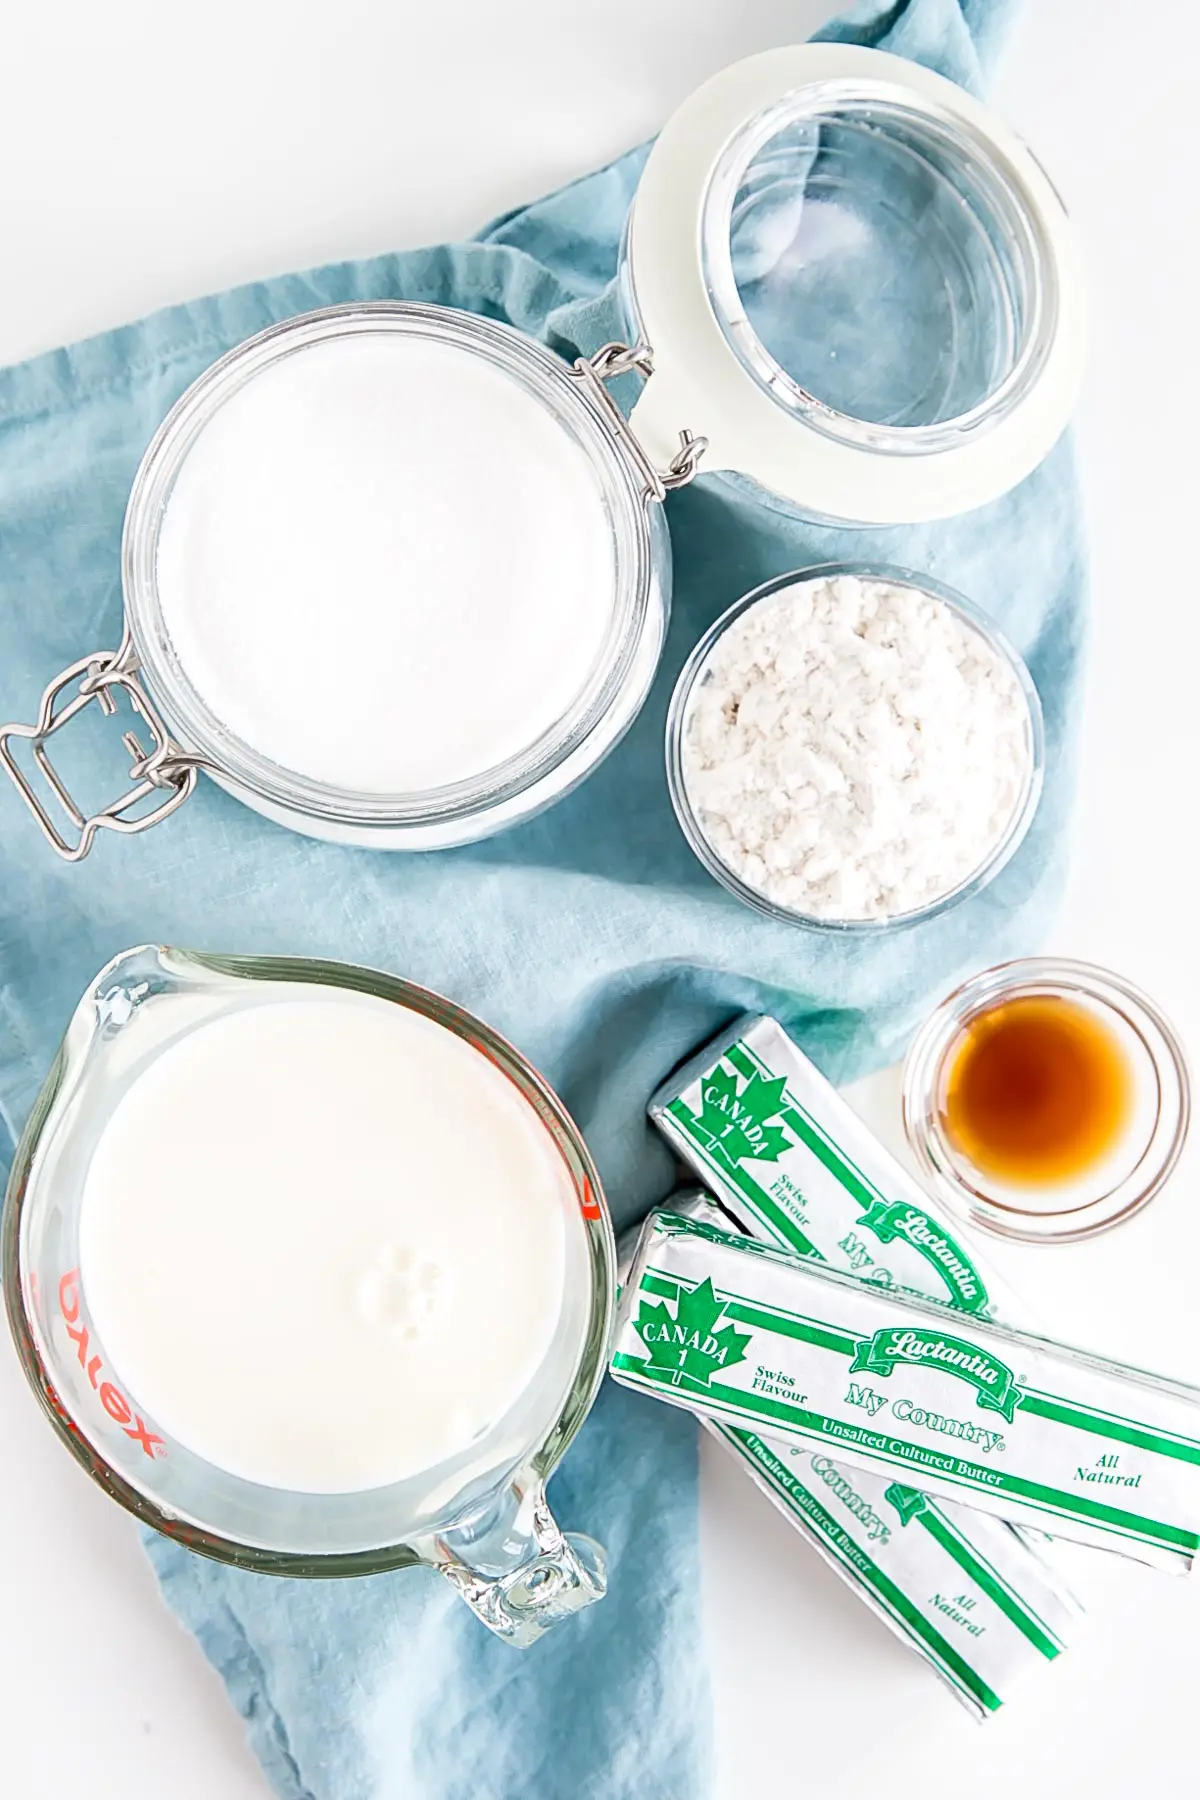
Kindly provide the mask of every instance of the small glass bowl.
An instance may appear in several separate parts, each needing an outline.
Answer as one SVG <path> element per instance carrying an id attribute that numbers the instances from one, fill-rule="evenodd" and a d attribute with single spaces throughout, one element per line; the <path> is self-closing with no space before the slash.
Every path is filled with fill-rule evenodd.
<path id="1" fill-rule="evenodd" d="M 677 681 L 669 707 L 666 730 L 666 761 L 669 792 L 678 822 L 694 854 L 712 876 L 741 901 L 770 918 L 815 931 L 867 936 L 916 925 L 937 917 L 986 887 L 1015 855 L 1032 822 L 1042 793 L 1045 749 L 1043 717 L 1039 697 L 1024 660 L 983 611 L 957 591 L 933 579 L 900 567 L 881 564 L 829 563 L 790 572 L 770 580 L 745 595 L 717 619 L 693 650 Z M 743 881 L 716 852 L 688 795 L 683 766 L 683 746 L 692 695 L 719 639 L 750 608 L 783 589 L 841 576 L 853 576 L 913 588 L 943 601 L 1012 669 L 1027 705 L 1025 787 L 1006 828 L 984 860 L 956 886 L 920 908 L 879 918 L 830 918 L 809 915 L 775 902 Z"/>
<path id="2" fill-rule="evenodd" d="M 904 1065 L 902 1106 L 906 1136 L 926 1183 L 958 1216 L 995 1235 L 1024 1242 L 1067 1243 L 1086 1239 L 1131 1217 L 1157 1195 L 1178 1162 L 1188 1131 L 1191 1107 L 1189 1070 L 1181 1041 L 1158 1007 L 1136 987 L 1104 969 L 1071 959 L 1031 958 L 1007 962 L 975 975 L 944 999 L 918 1032 Z M 1070 1184 L 1019 1185 L 990 1181 L 949 1138 L 944 1119 L 945 1082 L 966 1026 L 1001 1003 L 1024 997 L 1060 998 L 1085 1007 L 1106 1022 L 1137 1064 L 1134 1117 L 1122 1146 L 1096 1170 Z"/>

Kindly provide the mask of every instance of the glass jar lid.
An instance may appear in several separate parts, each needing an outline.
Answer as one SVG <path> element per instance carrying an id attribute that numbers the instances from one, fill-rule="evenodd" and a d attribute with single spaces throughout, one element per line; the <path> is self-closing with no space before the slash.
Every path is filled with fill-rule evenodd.
<path id="1" fill-rule="evenodd" d="M 1073 243 L 1061 202 L 1031 153 L 981 105 L 953 83 L 903 59 L 854 46 L 816 44 L 770 52 L 724 70 L 684 104 L 656 143 L 639 186 L 629 239 L 629 283 L 656 365 L 631 422 L 652 455 L 661 454 L 685 423 L 709 439 L 705 467 L 740 471 L 817 517 L 848 523 L 910 523 L 967 510 L 1009 490 L 1038 464 L 1066 425 L 1080 377 L 1082 338 L 1080 285 Z"/>

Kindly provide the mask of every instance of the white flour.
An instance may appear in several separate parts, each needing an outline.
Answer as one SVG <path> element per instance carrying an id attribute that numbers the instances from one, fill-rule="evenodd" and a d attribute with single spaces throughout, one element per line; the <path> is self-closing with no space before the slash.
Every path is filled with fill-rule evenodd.
<path id="1" fill-rule="evenodd" d="M 561 718 L 588 683 L 604 645 L 614 603 L 615 565 L 612 533 L 602 489 L 585 452 L 542 403 L 481 356 L 456 346 L 382 332 L 319 342 L 266 367 L 232 395 L 202 429 L 181 468 L 168 503 L 157 550 L 157 584 L 165 624 L 184 671 L 213 714 L 254 749 L 291 771 L 335 787 L 375 794 L 421 792 L 479 775 L 528 747 Z"/>
<path id="2" fill-rule="evenodd" d="M 780 906 L 821 919 L 878 920 L 917 910 L 957 887 L 980 866 L 1005 833 L 1024 797 L 1030 769 L 1027 703 L 1011 667 L 944 602 L 929 594 L 879 580 L 841 576 L 797 583 L 752 605 L 720 637 L 694 687 L 683 728 L 682 773 L 690 805 L 716 854 L 745 884 Z"/>

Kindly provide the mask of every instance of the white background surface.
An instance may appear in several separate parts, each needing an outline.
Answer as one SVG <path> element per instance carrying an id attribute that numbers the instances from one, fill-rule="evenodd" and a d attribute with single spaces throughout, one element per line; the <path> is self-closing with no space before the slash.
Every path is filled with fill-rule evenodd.
<path id="1" fill-rule="evenodd" d="M 649 134 L 694 84 L 737 55 L 806 36 L 828 9 L 817 0 L 514 0 L 419 8 L 405 0 L 207 0 L 202 8 L 151 0 L 43 0 L 6 15 L 0 45 L 0 361 L 8 361 L 233 281 L 452 236 L 607 159 Z M 1200 141 L 1193 80 L 1200 57 L 1200 10 L 1179 0 L 1143 12 L 1111 0 L 1037 0 L 1020 23 L 995 97 L 1053 171 L 1082 232 L 1096 290 L 1095 352 L 1079 432 L 1094 539 L 1095 625 L 1072 890 L 1051 947 L 1113 964 L 1162 998 L 1194 1047 L 1200 1044 L 1200 982 L 1196 914 L 1200 616 L 1193 566 L 1200 376 L 1196 347 Z M 715 1448 L 703 1469 L 704 1568 L 722 1800 L 764 1791 L 845 1800 L 1023 1796 L 1028 1800 L 1119 1800 L 1143 1791 L 1194 1792 L 1194 1690 L 1200 1659 L 1200 1586 L 1079 1552 L 1074 1570 L 1094 1615 L 1078 1646 L 1006 1715 L 979 1730 L 809 1553 Z M 0 1351 L 0 1558 L 0 1790 L 14 1800 L 264 1800 L 267 1788 L 203 1656 L 164 1611 L 130 1525 L 65 1457 L 34 1411 L 5 1339 Z M 1139 1220 L 1089 1247 L 1002 1253 L 1001 1260 L 1055 1333 L 1200 1381 L 1198 1145 L 1170 1190 Z M 888 1085 L 876 1083 L 864 1102 L 894 1120 Z"/>

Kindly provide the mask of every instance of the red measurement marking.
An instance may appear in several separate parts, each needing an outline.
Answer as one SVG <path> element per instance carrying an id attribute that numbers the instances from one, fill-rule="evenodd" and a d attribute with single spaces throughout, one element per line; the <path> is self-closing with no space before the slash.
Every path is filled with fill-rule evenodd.
<path id="1" fill-rule="evenodd" d="M 562 1124 L 553 1108 L 540 1093 L 527 1094 L 514 1078 L 509 1070 L 495 1053 L 484 1044 L 468 1038 L 468 1042 L 503 1074 L 527 1103 L 531 1104 L 542 1122 L 548 1128 L 561 1151 Z M 600 1221 L 604 1214 L 589 1180 L 585 1176 L 580 1201 L 582 1216 L 589 1221 Z"/>
<path id="2" fill-rule="evenodd" d="M 112 1381 L 99 1379 L 104 1366 L 101 1355 L 92 1352 L 89 1328 L 83 1319 L 79 1287 L 79 1269 L 74 1269 L 62 1275 L 58 1287 L 59 1308 L 66 1326 L 67 1337 L 75 1344 L 77 1358 L 107 1415 L 120 1426 L 127 1436 L 141 1445 L 144 1454 L 152 1459 L 166 1455 L 166 1445 L 162 1438 L 151 1432 L 121 1390 Z"/>
<path id="3" fill-rule="evenodd" d="M 73 1435 L 80 1436 L 79 1431 L 71 1415 L 63 1403 L 53 1385 L 46 1381 L 45 1390 L 48 1399 L 54 1410 Z"/>

